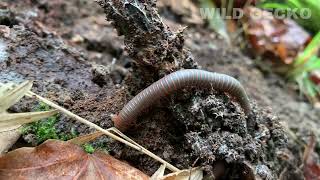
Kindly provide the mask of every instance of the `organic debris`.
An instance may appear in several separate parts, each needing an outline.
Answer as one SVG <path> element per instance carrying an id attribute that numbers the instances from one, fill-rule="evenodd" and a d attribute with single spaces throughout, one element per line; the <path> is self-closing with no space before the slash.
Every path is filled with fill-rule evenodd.
<path id="1" fill-rule="evenodd" d="M 159 169 L 154 173 L 150 179 L 151 180 L 202 180 L 203 178 L 203 170 L 200 168 L 194 168 L 183 170 L 165 175 L 164 174 L 165 169 L 165 165 L 161 165 Z"/>
<path id="2" fill-rule="evenodd" d="M 310 74 L 310 78 L 316 85 L 320 85 L 320 70 L 319 69 L 312 71 Z"/>
<path id="3" fill-rule="evenodd" d="M 24 94 L 25 94 L 30 97 L 33 97 L 39 100 L 47 105 L 52 107 L 69 116 L 89 126 L 90 127 L 100 131 L 105 134 L 112 138 L 124 143 L 131 147 L 144 153 L 166 165 L 170 170 L 175 171 L 177 171 L 180 170 L 172 165 L 146 149 L 129 138 L 123 134 L 118 130 L 114 128 L 109 128 L 111 129 L 106 130 L 95 124 L 85 119 L 84 119 L 77 115 L 54 103 L 49 100 L 38 95 L 30 91 L 30 89 L 24 89 Z M 39 113 L 34 113 L 37 114 L 36 118 L 30 117 L 26 119 L 21 119 L 24 123 L 28 122 L 32 122 L 38 120 L 39 117 L 46 118 L 41 116 L 43 114 Z M 11 125 L 11 124 L 18 125 L 19 121 L 13 121 L 16 119 L 8 118 L 4 118 L 4 125 L 8 124 Z M 83 139 L 82 140 L 86 140 L 100 136 L 98 132 L 96 135 L 94 133 L 92 136 L 88 135 L 88 137 Z M 7 106 L 6 102 L 5 100 L 4 103 L 0 103 L 0 107 L 3 106 Z M 93 151 L 91 147 L 88 147 L 89 151 Z M 28 80 L 27 82 L 22 84 L 22 85 L 29 84 Z M 58 111 L 49 111 L 52 113 L 56 113 Z M 31 88 L 32 84 L 28 86 L 26 86 Z M 14 82 L 10 84 L 14 85 Z M 80 138 L 80 140 L 76 140 L 76 142 L 81 140 Z M 17 115 L 24 114 L 22 113 L 21 113 Z M 111 133 L 114 132 L 115 134 Z M 19 118 L 21 118 L 20 115 Z M 12 96 L 7 96 L 10 97 Z M 13 122 L 10 121 L 12 120 Z"/>
<path id="4" fill-rule="evenodd" d="M 73 143 L 75 144 L 80 145 L 81 145 L 93 140 L 103 135 L 103 133 L 99 131 L 96 131 L 96 132 L 81 136 L 74 138 L 70 140 L 67 141 Z"/>
<path id="5" fill-rule="evenodd" d="M 0 84 L 0 154 L 6 152 L 17 140 L 21 134 L 21 125 L 29 123 L 45 118 L 49 117 L 57 113 L 57 111 L 32 112 L 26 113 L 7 113 L 6 110 L 10 107 L 16 103 L 30 90 L 32 86 L 32 82 L 27 81 L 15 87 L 12 87 L 13 83 L 4 84 Z"/>
<path id="6" fill-rule="evenodd" d="M 316 144 L 316 137 L 313 135 L 312 135 L 308 144 L 305 148 L 304 155 L 304 160 L 303 169 L 304 175 L 306 180 L 320 180 L 320 171 L 319 156 L 314 152 Z"/>
<path id="7" fill-rule="evenodd" d="M 253 7 L 249 7 L 245 9 L 244 14 L 245 15 L 243 21 L 244 25 L 244 29 L 250 43 L 254 52 L 260 55 L 269 56 L 281 59 L 284 64 L 291 64 L 294 60 L 300 51 L 304 49 L 305 45 L 310 41 L 310 35 L 292 20 L 288 19 L 278 19 L 274 17 L 272 13 Z"/>
<path id="8" fill-rule="evenodd" d="M 65 178 L 78 179 L 123 179 L 146 180 L 150 178 L 147 175 L 125 163 L 122 162 L 103 152 L 97 151 L 95 153 L 91 154 L 86 153 L 82 148 L 72 143 L 54 140 L 49 140 L 39 146 L 34 148 L 21 148 L 10 152 L 5 155 L 0 157 L 0 179 L 6 179 L 10 180 L 17 179 L 59 179 L 63 177 Z"/>

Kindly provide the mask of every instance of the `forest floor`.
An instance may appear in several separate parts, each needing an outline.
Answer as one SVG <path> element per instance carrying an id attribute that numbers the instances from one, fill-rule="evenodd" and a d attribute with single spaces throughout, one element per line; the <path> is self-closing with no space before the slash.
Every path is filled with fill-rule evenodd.
<path id="1" fill-rule="evenodd" d="M 8 61 L 0 59 L 0 81 L 11 81 L 20 82 L 25 79 L 34 79 L 34 91 L 58 103 L 73 112 L 105 128 L 112 127 L 110 115 L 117 113 L 132 96 L 127 93 L 126 88 L 122 85 L 127 73 L 131 69 L 132 60 L 124 50 L 123 37 L 119 37 L 113 27 L 106 20 L 103 10 L 97 3 L 83 0 L 58 1 L 42 0 L 37 1 L 27 0 L 23 2 L 16 0 L 0 2 L 0 8 L 11 9 L 7 11 L 1 10 L 0 14 L 7 18 L 0 19 L 0 32 L 0 46 L 5 43 Z M 163 17 L 164 23 L 177 30 L 179 26 L 188 26 L 184 33 L 185 45 L 192 53 L 197 63 L 204 69 L 211 71 L 228 74 L 236 78 L 242 83 L 255 107 L 262 122 L 266 117 L 273 121 L 280 121 L 288 135 L 288 148 L 292 154 L 288 153 L 294 160 L 287 160 L 287 166 L 294 164 L 297 168 L 301 162 L 304 147 L 300 144 L 307 144 L 312 131 L 320 139 L 319 110 L 313 108 L 296 90 L 294 85 L 288 84 L 279 76 L 271 71 L 262 70 L 255 60 L 251 59 L 245 55 L 236 47 L 230 47 L 213 32 L 198 25 L 191 25 L 184 22 L 181 18 L 164 11 Z M 185 144 L 179 128 L 179 123 L 172 123 L 173 118 L 165 106 L 160 106 L 143 116 L 143 124 L 134 132 L 130 132 L 131 137 L 151 151 L 157 154 L 180 168 L 186 168 L 196 161 L 196 157 Z M 110 153 L 115 156 L 130 163 L 148 174 L 152 174 L 160 165 L 142 154 L 106 138 L 102 138 L 95 143 L 107 144 Z M 80 135 L 91 131 L 88 127 L 72 121 L 62 115 L 57 125 L 57 129 L 62 132 L 69 132 L 74 128 Z M 10 109 L 14 111 L 30 111 L 30 100 Z M 25 135 L 23 139 L 33 142 L 32 136 Z M 110 73 L 110 66 L 115 66 L 119 69 Z M 280 173 L 282 168 L 275 168 Z M 112 64 L 116 58 L 115 65 Z"/>

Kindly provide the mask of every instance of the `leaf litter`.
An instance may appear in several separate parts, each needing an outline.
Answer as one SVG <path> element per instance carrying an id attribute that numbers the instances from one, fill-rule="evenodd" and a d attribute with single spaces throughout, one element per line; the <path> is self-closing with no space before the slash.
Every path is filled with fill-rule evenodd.
<path id="1" fill-rule="evenodd" d="M 147 175 L 129 165 L 114 158 L 104 152 L 98 151 L 92 154 L 88 154 L 80 147 L 70 142 L 67 142 L 55 140 L 49 140 L 37 147 L 31 148 L 26 147 L 15 150 L 8 153 L 4 156 L 0 157 L 0 179 L 17 179 L 21 178 L 28 179 L 95 179 L 126 179 L 145 180 L 149 179 Z"/>
<path id="2" fill-rule="evenodd" d="M 56 114 L 58 110 L 86 124 L 93 128 L 97 129 L 98 131 L 88 135 L 78 137 L 67 142 L 72 144 L 79 145 L 94 139 L 101 136 L 101 135 L 105 134 L 113 138 L 130 146 L 135 149 L 140 151 L 165 164 L 170 169 L 173 171 L 180 171 L 173 166 L 139 145 L 116 129 L 112 128 L 105 130 L 98 126 L 74 114 L 67 110 L 44 98 L 30 91 L 32 83 L 27 81 L 15 87 L 15 83 L 9 83 L 9 85 L 1 84 L 3 88 L 7 88 L 0 91 L 4 93 L 11 95 L 6 97 L 12 101 L 10 104 L 6 98 L 1 104 L 2 107 L 9 107 L 19 100 L 16 99 L 21 98 L 25 95 L 36 98 L 50 106 L 55 108 L 56 110 L 45 112 L 19 113 L 12 114 L 4 113 L 7 116 L 3 116 L 0 122 L 2 121 L 4 127 L 8 127 L 19 124 L 19 128 L 23 124 L 36 121 L 47 117 Z M 0 156 L 0 158 L 6 158 L 9 156 L 16 157 L 20 151 L 24 152 L 24 151 L 32 153 L 32 150 L 25 148 L 20 148 L 20 149 L 10 152 L 6 155 Z M 55 143 L 59 143 L 59 141 L 49 140 L 37 147 L 35 147 L 37 153 L 43 146 L 46 150 L 46 144 Z M 111 157 L 100 156 L 99 152 L 92 156 L 98 156 L 102 158 L 106 158 L 110 161 L 121 162 Z M 0 177 L 2 176 L 7 178 L 8 173 L 6 169 L 2 170 L 0 166 Z M 27 177 L 33 178 L 33 172 L 20 172 Z M 90 177 L 97 177 L 91 172 L 87 172 L 90 174 L 84 174 Z M 144 179 L 146 175 L 142 174 L 143 175 L 137 175 L 138 179 Z M 116 177 L 120 177 L 121 174 L 115 172 Z M 7 168 L 7 164 L 3 163 L 2 166 Z M 27 167 L 31 167 L 33 165 L 28 163 Z M 58 153 L 54 151 L 59 149 L 59 148 L 49 152 Z M 12 155 L 16 152 L 17 152 L 17 155 Z M 52 174 L 48 171 L 48 175 Z M 11 96 L 15 96 L 16 98 L 14 98 Z M 58 166 L 58 168 L 63 168 Z M 114 135 L 113 133 L 118 134 Z M 125 168 L 125 165 L 122 166 Z M 120 137 L 116 136 L 119 135 Z"/>
<path id="3" fill-rule="evenodd" d="M 49 117 L 57 113 L 57 111 L 30 112 L 26 113 L 6 113 L 7 109 L 16 103 L 30 90 L 32 86 L 32 82 L 26 81 L 15 87 L 11 88 L 9 87 L 13 84 L 7 83 L 9 84 L 1 84 L 0 89 L 0 155 L 10 149 L 13 144 L 17 141 L 21 134 L 21 125 L 40 120 L 41 119 Z"/>

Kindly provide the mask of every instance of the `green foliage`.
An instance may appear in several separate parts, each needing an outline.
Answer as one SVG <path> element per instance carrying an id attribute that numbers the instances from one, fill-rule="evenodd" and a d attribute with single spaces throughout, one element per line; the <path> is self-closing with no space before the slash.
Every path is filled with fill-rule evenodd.
<path id="1" fill-rule="evenodd" d="M 320 11 L 320 5 L 318 4 L 318 0 L 264 0 L 259 6 L 266 9 L 280 10 L 284 13 L 294 9 L 298 9 L 298 11 L 295 11 L 295 14 L 300 15 L 303 8 L 311 10 L 311 17 L 307 19 L 300 17 L 293 19 L 306 29 L 313 33 L 319 33 L 314 36 L 312 40 L 302 53 L 300 53 L 294 62 L 289 73 L 289 78 L 295 80 L 298 84 L 301 91 L 313 102 L 318 101 L 317 97 L 320 93 L 320 88 L 310 78 L 310 74 L 312 71 L 320 69 L 320 58 L 316 55 L 320 47 Z"/>
<path id="2" fill-rule="evenodd" d="M 289 71 L 289 76 L 291 79 L 295 79 L 299 85 L 300 89 L 307 95 L 312 102 L 317 101 L 316 98 L 320 93 L 320 89 L 318 85 L 314 84 L 310 79 L 310 74 L 312 71 L 320 69 L 320 59 L 317 55 L 318 52 L 320 48 L 320 31 L 313 39 L 305 49 L 302 53 L 299 54 L 294 63 L 290 72 Z"/>
<path id="3" fill-rule="evenodd" d="M 46 104 L 42 102 L 41 101 L 35 110 L 36 111 L 49 111 L 50 110 L 50 106 L 49 106 Z"/>
<path id="4" fill-rule="evenodd" d="M 36 137 L 36 143 L 39 144 L 49 139 L 53 139 L 68 140 L 73 138 L 76 137 L 76 133 L 73 131 L 69 134 L 62 133 L 58 133 L 56 128 L 55 127 L 59 117 L 58 115 L 54 115 L 54 116 L 38 121 L 25 125 L 23 129 L 22 130 L 22 134 L 34 134 Z M 50 110 L 50 107 L 44 103 L 41 102 L 35 110 L 36 111 L 46 111 Z"/>
<path id="5" fill-rule="evenodd" d="M 86 152 L 91 154 L 94 153 L 95 149 L 95 148 L 90 144 L 87 143 L 83 145 L 83 148 Z"/>
<path id="6" fill-rule="evenodd" d="M 42 120 L 26 125 L 23 129 L 23 134 L 27 134 L 31 133 L 36 135 L 37 143 L 38 144 L 43 142 L 48 139 L 59 139 L 58 135 L 57 135 L 55 127 L 56 119 L 57 117 L 54 116 L 54 117 L 47 118 L 46 120 Z"/>
<path id="7" fill-rule="evenodd" d="M 281 10 L 285 12 L 289 11 L 295 9 L 299 10 L 295 12 L 299 15 L 302 13 L 303 8 L 305 8 L 311 10 L 311 17 L 306 19 L 300 16 L 296 19 L 293 19 L 306 29 L 313 33 L 317 33 L 320 29 L 320 20 L 319 22 L 320 16 L 320 9 L 319 0 L 264 0 L 260 5 L 260 7 L 267 9 L 274 9 Z"/>

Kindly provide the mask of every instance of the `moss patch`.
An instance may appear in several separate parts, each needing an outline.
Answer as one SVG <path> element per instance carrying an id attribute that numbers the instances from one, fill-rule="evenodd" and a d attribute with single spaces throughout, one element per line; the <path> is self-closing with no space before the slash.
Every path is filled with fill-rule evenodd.
<path id="1" fill-rule="evenodd" d="M 95 149 L 95 148 L 90 144 L 87 143 L 83 145 L 83 148 L 86 152 L 91 154 L 94 153 Z"/>
<path id="2" fill-rule="evenodd" d="M 25 125 L 22 131 L 23 136 L 24 135 L 31 134 L 33 135 L 33 139 L 31 142 L 36 145 L 41 143 L 49 139 L 56 139 L 63 140 L 65 141 L 73 138 L 77 136 L 77 132 L 73 131 L 72 132 L 67 134 L 58 132 L 56 128 L 56 123 L 57 123 L 59 119 L 59 115 L 54 115 L 54 116 L 35 122 Z M 49 111 L 50 107 L 47 105 L 43 103 L 39 103 L 39 104 L 35 110 L 36 111 Z"/>

